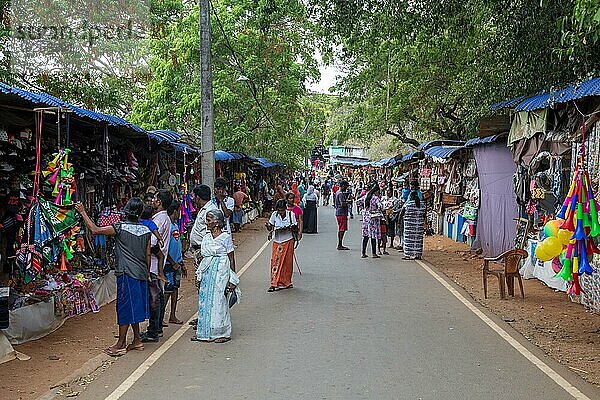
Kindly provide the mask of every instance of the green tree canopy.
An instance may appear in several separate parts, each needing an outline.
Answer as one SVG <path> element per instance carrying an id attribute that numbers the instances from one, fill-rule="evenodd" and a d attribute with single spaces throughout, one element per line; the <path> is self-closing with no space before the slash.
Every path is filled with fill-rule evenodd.
<path id="1" fill-rule="evenodd" d="M 311 138 L 304 130 L 306 120 L 303 109 L 304 81 L 319 74 L 313 56 L 313 42 L 305 8 L 300 0 L 214 0 L 212 18 L 212 51 L 216 141 L 220 148 L 266 156 L 290 164 L 299 163 L 306 150 L 311 144 Z M 198 8 L 194 5 L 183 4 L 181 17 L 162 26 L 159 35 L 150 41 L 152 78 L 141 98 L 134 104 L 132 119 L 146 128 L 167 128 L 186 133 L 199 141 L 200 127 L 200 84 L 199 65 Z"/>
<path id="2" fill-rule="evenodd" d="M 600 53 L 597 45 L 584 47 L 567 44 L 561 20 L 572 20 L 575 4 L 585 1 L 545 0 L 516 0 L 505 2 L 482 0 L 309 0 L 310 10 L 319 23 L 319 36 L 322 40 L 324 50 L 347 66 L 347 74 L 337 86 L 347 105 L 345 121 L 335 135 L 357 136 L 369 131 L 379 138 L 388 129 L 409 131 L 419 138 L 434 136 L 463 139 L 477 135 L 479 119 L 486 113 L 489 105 L 497 101 L 535 92 L 597 74 L 600 67 Z M 389 89 L 389 112 L 385 112 Z"/>

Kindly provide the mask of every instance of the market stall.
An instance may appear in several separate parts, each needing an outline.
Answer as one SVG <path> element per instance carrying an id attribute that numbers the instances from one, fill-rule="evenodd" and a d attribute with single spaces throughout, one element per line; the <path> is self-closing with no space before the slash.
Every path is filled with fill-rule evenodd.
<path id="1" fill-rule="evenodd" d="M 72 316 L 97 311 L 100 306 L 114 299 L 115 293 L 114 275 L 110 273 L 112 256 L 109 241 L 90 237 L 81 231 L 73 204 L 82 201 L 99 220 L 108 223 L 119 216 L 115 212 L 125 201 L 140 189 L 141 170 L 147 167 L 155 143 L 149 139 L 144 130 L 122 119 L 73 106 L 47 94 L 30 92 L 0 83 L 0 116 L 3 128 L 0 132 L 0 152 L 4 152 L 0 180 L 5 181 L 6 192 L 0 193 L 0 210 L 2 222 L 0 249 L 3 274 L 0 281 L 8 286 L 9 323 L 2 336 L 14 343 L 21 343 L 46 335 Z"/>
<path id="2" fill-rule="evenodd" d="M 507 107 L 513 109 L 510 133 L 507 141 L 518 169 L 513 180 L 521 218 L 517 238 L 531 254 L 520 272 L 527 278 L 535 277 L 554 289 L 567 291 L 572 299 L 581 303 L 594 310 L 600 310 L 600 275 L 598 271 L 598 257 L 593 257 L 598 232 L 585 230 L 569 236 L 577 228 L 564 222 L 565 210 L 573 210 L 573 205 L 582 204 L 582 211 L 577 213 L 577 219 L 572 215 L 566 220 L 579 221 L 579 216 L 583 217 L 587 228 L 597 222 L 593 202 L 593 194 L 598 188 L 600 134 L 597 125 L 600 109 L 600 78 L 528 97 L 522 97 L 499 104 L 498 108 Z M 564 240 L 562 250 L 557 243 Z M 586 191 L 582 192 L 577 187 L 584 187 Z M 584 242 L 586 249 L 578 247 Z"/>
<path id="3" fill-rule="evenodd" d="M 464 146 L 464 142 L 456 141 L 447 141 L 437 140 L 422 144 L 420 148 L 426 156 L 419 164 L 419 181 L 421 189 L 429 198 L 429 206 L 428 218 L 435 233 L 444 235 L 456 241 L 471 244 L 474 236 L 474 222 L 475 214 L 472 213 L 473 207 L 468 206 L 468 200 L 464 197 L 467 186 L 466 178 L 473 178 L 467 173 L 468 153 Z"/>

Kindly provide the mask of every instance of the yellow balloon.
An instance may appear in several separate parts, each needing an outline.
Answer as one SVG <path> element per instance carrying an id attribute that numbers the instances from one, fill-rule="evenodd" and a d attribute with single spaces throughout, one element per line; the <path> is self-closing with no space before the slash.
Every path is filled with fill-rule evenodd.
<path id="1" fill-rule="evenodd" d="M 565 229 L 560 229 L 557 234 L 556 236 L 560 241 L 563 245 L 567 245 L 570 241 L 573 234 L 574 233 L 570 231 Z"/>
<path id="2" fill-rule="evenodd" d="M 543 241 L 544 245 L 544 252 L 548 254 L 550 258 L 551 259 L 557 256 L 561 253 L 563 249 L 563 245 L 561 241 L 556 237 L 548 237 Z"/>
<path id="3" fill-rule="evenodd" d="M 546 248 L 545 247 L 544 242 L 541 242 L 536 246 L 535 253 L 536 258 L 542 261 L 548 261 L 552 259 L 554 257 L 552 257 L 546 252 Z"/>

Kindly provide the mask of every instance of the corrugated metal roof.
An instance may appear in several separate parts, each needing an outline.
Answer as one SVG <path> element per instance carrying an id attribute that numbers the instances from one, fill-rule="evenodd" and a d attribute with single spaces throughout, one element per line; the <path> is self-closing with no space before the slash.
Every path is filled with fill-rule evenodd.
<path id="1" fill-rule="evenodd" d="M 562 89 L 552 91 L 527 98 L 520 103 L 515 109 L 515 111 L 531 111 L 548 107 L 550 107 L 555 104 L 559 104 L 574 100 L 580 99 L 585 97 L 600 96 L 600 78 L 596 78 L 582 82 L 578 84 L 572 84 Z"/>
<path id="2" fill-rule="evenodd" d="M 267 168 L 269 168 L 278 166 L 282 165 L 280 163 L 272 162 L 268 160 L 265 158 L 256 158 L 262 167 Z"/>
<path id="3" fill-rule="evenodd" d="M 171 141 L 173 142 L 169 142 L 169 143 L 173 148 L 175 151 L 189 153 L 187 154 L 195 153 L 199 153 L 200 149 L 194 146 L 188 145 L 188 144 L 175 141 Z"/>
<path id="4" fill-rule="evenodd" d="M 330 160 L 330 164 L 333 165 L 339 164 L 353 166 L 357 167 L 358 166 L 366 166 L 371 165 L 371 161 L 354 157 L 338 156 L 333 156 Z"/>
<path id="5" fill-rule="evenodd" d="M 110 125 L 126 127 L 138 132 L 146 134 L 159 143 L 168 142 L 176 151 L 192 153 L 201 151 L 198 147 L 180 142 L 182 136 L 172 130 L 155 130 L 149 132 L 138 126 L 129 122 L 122 118 L 101 113 L 85 109 L 68 103 L 49 94 L 41 92 L 32 92 L 0 82 L 0 93 L 17 96 L 36 105 L 42 105 L 52 107 L 59 107 L 72 110 L 77 116 L 84 118 L 88 118 L 98 122 L 104 122 Z M 215 153 L 215 160 L 220 161 L 229 161 L 250 158 L 244 154 L 235 152 L 228 152 L 217 150 Z M 266 168 L 281 165 L 281 164 L 271 162 L 263 158 L 258 161 Z"/>
<path id="6" fill-rule="evenodd" d="M 551 97 L 550 93 L 543 93 L 530 97 L 528 97 L 517 106 L 515 107 L 515 111 L 527 111 L 544 108 L 548 106 L 548 101 Z"/>
<path id="7" fill-rule="evenodd" d="M 431 147 L 436 146 L 454 146 L 463 145 L 465 141 L 453 140 L 435 139 L 437 140 L 433 140 L 422 143 L 418 148 L 420 150 L 424 150 Z"/>
<path id="8" fill-rule="evenodd" d="M 449 159 L 454 154 L 464 148 L 463 146 L 434 146 L 429 148 L 424 151 L 428 156 L 435 157 L 443 159 Z"/>
<path id="9" fill-rule="evenodd" d="M 231 161 L 233 158 L 229 153 L 221 150 L 216 150 L 215 153 L 215 160 L 218 161 Z"/>
<path id="10" fill-rule="evenodd" d="M 503 133 L 504 134 L 499 134 L 490 136 L 483 138 L 474 138 L 469 140 L 465 143 L 464 147 L 470 147 L 479 145 L 484 144 L 493 143 L 497 141 L 502 138 L 507 136 L 507 134 Z"/>
<path id="11" fill-rule="evenodd" d="M 177 133 L 173 131 L 169 130 L 154 130 L 148 132 L 148 135 L 156 140 L 159 144 L 163 142 L 175 142 L 180 140 L 181 136 Z"/>
<path id="12" fill-rule="evenodd" d="M 70 109 L 78 116 L 84 118 L 88 118 L 100 122 L 104 122 L 114 126 L 121 126 L 126 127 L 141 133 L 146 133 L 146 131 L 140 127 L 129 122 L 122 118 L 101 113 L 89 110 L 64 102 L 64 101 L 46 93 L 40 92 L 33 92 L 8 85 L 4 83 L 0 82 L 0 92 L 14 95 L 38 105 L 43 105 L 53 107 L 58 107 Z"/>
<path id="13" fill-rule="evenodd" d="M 422 152 L 420 151 L 415 151 L 405 155 L 401 158 L 401 162 L 407 162 L 415 158 L 419 158 L 422 156 Z"/>
<path id="14" fill-rule="evenodd" d="M 369 163 L 374 167 L 383 167 L 388 166 L 388 164 L 393 158 L 386 158 L 376 161 Z"/>

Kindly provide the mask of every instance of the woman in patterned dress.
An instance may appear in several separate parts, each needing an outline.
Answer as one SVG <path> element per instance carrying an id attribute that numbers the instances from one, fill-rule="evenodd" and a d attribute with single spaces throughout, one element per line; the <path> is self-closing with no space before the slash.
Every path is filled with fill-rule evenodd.
<path id="1" fill-rule="evenodd" d="M 363 238 L 362 247 L 362 254 L 361 258 L 367 258 L 366 250 L 369 240 L 371 240 L 372 258 L 381 258 L 377 253 L 377 241 L 381 239 L 381 229 L 380 220 L 383 216 L 382 212 L 383 206 L 380 196 L 380 188 L 376 183 L 367 194 L 364 199 L 362 228 L 361 230 Z"/>
<path id="2" fill-rule="evenodd" d="M 404 223 L 403 245 L 404 253 L 403 259 L 421 259 L 423 250 L 424 223 L 425 217 L 425 208 L 419 197 L 419 193 L 416 191 L 411 191 L 409 199 L 403 207 Z"/>

